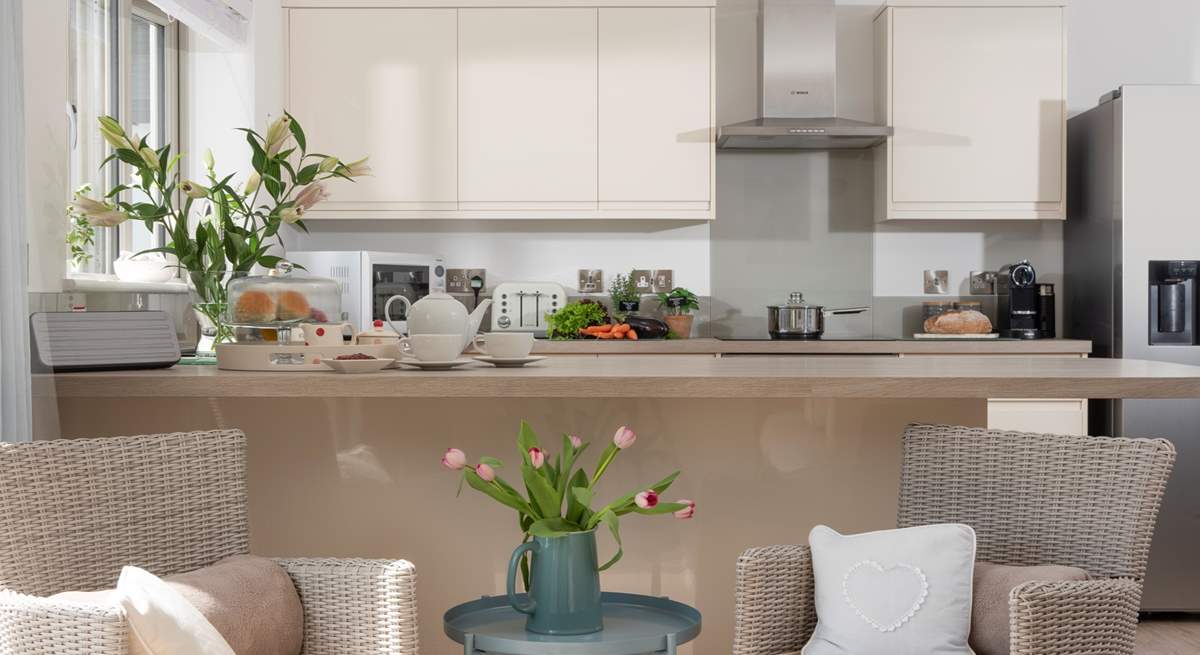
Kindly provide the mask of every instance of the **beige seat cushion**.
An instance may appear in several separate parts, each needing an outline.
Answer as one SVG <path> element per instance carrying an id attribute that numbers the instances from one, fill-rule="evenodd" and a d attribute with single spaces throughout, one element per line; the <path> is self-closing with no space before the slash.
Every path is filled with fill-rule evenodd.
<path id="1" fill-rule="evenodd" d="M 225 558 L 211 566 L 184 573 L 163 577 L 166 584 L 195 607 L 220 634 L 237 655 L 297 655 L 301 649 L 303 638 L 303 611 L 298 594 L 290 577 L 279 565 L 269 559 L 247 555 Z M 121 604 L 121 593 L 115 590 L 91 592 L 66 592 L 52 596 L 57 599 L 105 604 Z"/>
<path id="2" fill-rule="evenodd" d="M 1011 590 L 1022 583 L 1033 581 L 1077 581 L 1090 579 L 1087 572 L 1075 567 L 1051 565 L 1023 567 L 1000 565 L 980 561 L 975 563 L 972 617 L 969 643 L 977 655 L 1010 655 L 1009 607 L 1008 603 Z"/>

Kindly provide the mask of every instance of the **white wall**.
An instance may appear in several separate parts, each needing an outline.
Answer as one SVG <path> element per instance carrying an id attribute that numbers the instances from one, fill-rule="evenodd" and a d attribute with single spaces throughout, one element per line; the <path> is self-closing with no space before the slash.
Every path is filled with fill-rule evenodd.
<path id="1" fill-rule="evenodd" d="M 67 253 L 64 240 L 68 225 L 64 209 L 69 198 L 68 179 L 68 127 L 66 111 L 68 30 L 67 3 L 59 1 L 25 0 L 22 4 L 26 183 L 28 191 L 26 204 L 29 251 L 29 291 L 34 292 L 56 292 L 61 290 L 66 267 Z"/>

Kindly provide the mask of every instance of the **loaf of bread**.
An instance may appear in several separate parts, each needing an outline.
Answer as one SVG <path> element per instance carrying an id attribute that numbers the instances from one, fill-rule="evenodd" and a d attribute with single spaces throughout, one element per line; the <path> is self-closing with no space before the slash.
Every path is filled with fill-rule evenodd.
<path id="1" fill-rule="evenodd" d="M 924 332 L 932 334 L 986 334 L 992 332 L 992 324 L 985 314 L 972 310 L 952 310 L 926 319 L 924 323 Z"/>
<path id="2" fill-rule="evenodd" d="M 265 291 L 251 289 L 243 292 L 236 301 L 233 312 L 234 322 L 254 324 L 269 323 L 275 321 L 277 307 L 275 298 Z"/>

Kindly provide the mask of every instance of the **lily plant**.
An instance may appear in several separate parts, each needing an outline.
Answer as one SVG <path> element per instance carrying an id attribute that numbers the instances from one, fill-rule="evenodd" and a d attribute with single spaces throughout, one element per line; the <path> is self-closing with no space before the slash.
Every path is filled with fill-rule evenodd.
<path id="1" fill-rule="evenodd" d="M 462 472 L 465 483 L 518 513 L 520 527 L 527 540 L 532 537 L 553 537 L 594 530 L 601 524 L 607 526 L 618 546 L 618 552 L 598 570 L 606 570 L 619 561 L 623 554 L 620 533 L 620 517 L 630 514 L 655 515 L 670 514 L 679 519 L 691 519 L 695 511 L 695 502 L 686 499 L 664 503 L 660 499 L 681 472 L 677 471 L 652 485 L 636 489 L 594 509 L 598 484 L 618 454 L 632 446 L 638 437 L 625 425 L 618 429 L 589 476 L 584 467 L 574 468 L 590 444 L 574 435 L 562 435 L 561 452 L 552 457 L 540 444 L 531 427 L 523 420 L 516 439 L 522 460 L 519 467 L 524 495 L 497 473 L 505 464 L 494 457 L 481 457 L 477 464 L 470 465 L 464 452 L 456 448 L 447 449 L 441 464 L 449 469 Z M 527 570 L 523 564 L 522 573 L 527 576 Z"/>

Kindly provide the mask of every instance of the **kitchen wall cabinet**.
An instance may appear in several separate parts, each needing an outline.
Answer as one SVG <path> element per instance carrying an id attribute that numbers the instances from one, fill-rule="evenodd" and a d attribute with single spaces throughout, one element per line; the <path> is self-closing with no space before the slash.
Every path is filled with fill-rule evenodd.
<path id="1" fill-rule="evenodd" d="M 903 0 L 889 3 L 875 19 L 876 47 L 876 119 L 894 127 L 895 135 L 877 148 L 877 219 L 1065 219 L 1066 45 L 1061 1 L 1012 3 L 951 2 L 913 3 Z"/>
<path id="2" fill-rule="evenodd" d="M 370 153 L 376 177 L 334 186 L 332 199 L 310 212 L 308 218 L 531 218 L 712 219 L 715 206 L 713 0 L 677 0 L 648 7 L 609 2 L 524 2 L 518 7 L 480 1 L 456 8 L 423 8 L 378 1 L 370 9 L 349 7 L 334 0 L 286 0 L 288 107 L 310 133 L 311 148 L 347 156 Z"/>
<path id="3" fill-rule="evenodd" d="M 597 192 L 597 13 L 595 9 L 556 8 L 459 9 L 459 200 L 461 209 L 502 210 L 517 204 L 523 209 L 594 209 Z"/>
<path id="4" fill-rule="evenodd" d="M 601 208 L 653 207 L 706 210 L 711 200 L 713 157 L 711 134 L 712 117 L 711 20 L 709 8 L 600 8 L 599 12 L 599 200 Z"/>
<path id="5" fill-rule="evenodd" d="M 348 159 L 368 155 L 375 174 L 352 181 L 330 181 L 331 197 L 312 214 L 358 215 L 380 211 L 400 212 L 456 209 L 457 203 L 457 125 L 456 11 L 452 9 L 305 9 L 288 13 L 287 108 L 305 127 L 309 152 L 332 153 Z"/>

